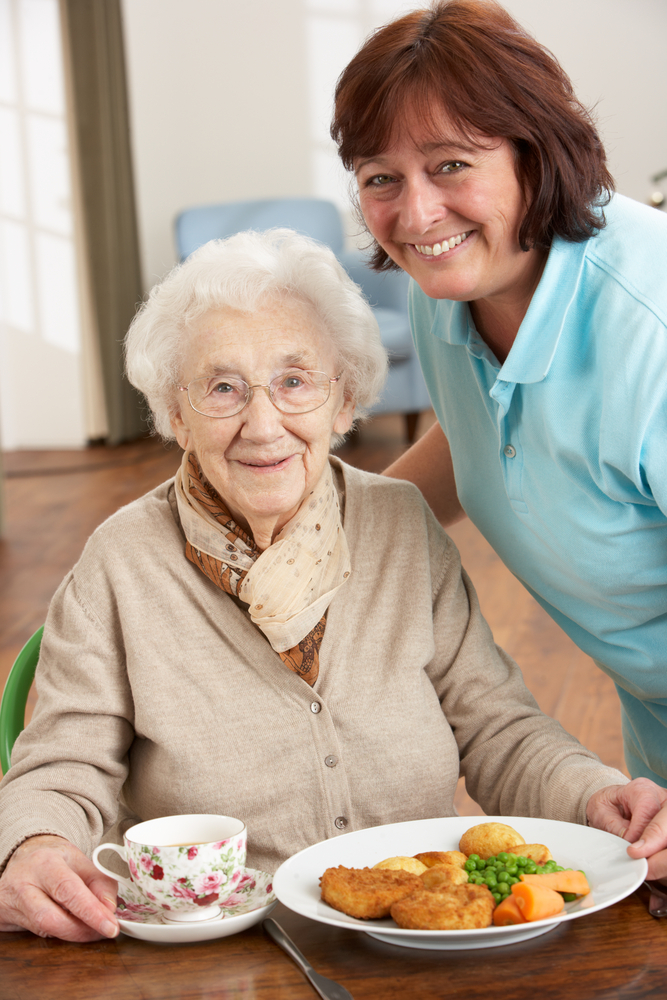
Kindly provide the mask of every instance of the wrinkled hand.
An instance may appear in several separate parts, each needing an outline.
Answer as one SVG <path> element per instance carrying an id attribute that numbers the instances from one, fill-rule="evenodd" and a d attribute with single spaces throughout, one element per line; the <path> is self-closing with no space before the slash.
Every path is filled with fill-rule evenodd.
<path id="1" fill-rule="evenodd" d="M 646 778 L 637 778 L 625 785 L 608 786 L 593 794 L 587 803 L 587 816 L 590 825 L 621 837 L 630 842 L 627 852 L 631 858 L 648 858 L 648 879 L 667 878 L 667 789 L 663 788 Z"/>
<path id="2" fill-rule="evenodd" d="M 12 855 L 0 880 L 0 932 L 28 930 L 41 937 L 55 937 L 75 942 L 88 942 L 104 937 L 115 937 L 120 930 L 115 916 L 117 883 L 101 873 L 79 849 L 63 838 L 49 835 L 31 837 L 20 845 Z"/>

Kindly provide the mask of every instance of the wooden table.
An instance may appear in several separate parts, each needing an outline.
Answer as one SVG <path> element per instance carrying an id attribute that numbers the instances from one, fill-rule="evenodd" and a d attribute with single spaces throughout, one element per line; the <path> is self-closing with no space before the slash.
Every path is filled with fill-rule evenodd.
<path id="1" fill-rule="evenodd" d="M 344 985 L 356 1000 L 427 1000 L 448 997 L 470 1000 L 625 1000 L 667 995 L 667 919 L 657 920 L 647 915 L 648 892 L 644 889 L 602 912 L 564 924 L 545 935 L 513 946 L 456 953 L 420 951 L 383 944 L 362 933 L 340 930 L 302 918 L 279 904 L 272 913 L 318 971 Z M 0 997 L 5 1000 L 224 1000 L 312 1000 L 317 996 L 299 970 L 262 931 L 261 924 L 238 935 L 202 944 L 161 946 L 121 936 L 116 940 L 80 945 L 35 937 L 29 934 L 0 934 Z"/>

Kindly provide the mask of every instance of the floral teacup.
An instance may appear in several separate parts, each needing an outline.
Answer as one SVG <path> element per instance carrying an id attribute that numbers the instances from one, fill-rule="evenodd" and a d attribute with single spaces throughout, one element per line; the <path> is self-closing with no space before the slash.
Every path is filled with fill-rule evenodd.
<path id="1" fill-rule="evenodd" d="M 168 817 L 145 821 L 130 828 L 124 835 L 124 846 L 112 843 L 101 844 L 93 851 L 92 860 L 98 869 L 124 886 L 140 890 L 152 906 L 162 908 L 164 919 L 179 921 L 205 920 L 219 915 L 223 904 L 235 891 L 241 880 L 245 866 L 247 829 L 241 820 L 223 816 L 194 814 Z M 115 850 L 126 862 L 130 870 L 130 879 L 124 878 L 105 868 L 97 859 L 102 850 Z"/>

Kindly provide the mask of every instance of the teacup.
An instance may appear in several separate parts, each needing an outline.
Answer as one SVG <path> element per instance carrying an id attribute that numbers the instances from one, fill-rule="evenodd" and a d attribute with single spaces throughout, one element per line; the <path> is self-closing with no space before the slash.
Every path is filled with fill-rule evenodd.
<path id="1" fill-rule="evenodd" d="M 93 851 L 92 860 L 98 869 L 124 886 L 139 890 L 153 906 L 162 907 L 164 919 L 176 921 L 207 920 L 220 914 L 222 905 L 234 892 L 241 879 L 245 866 L 247 830 L 243 821 L 231 817 L 201 814 L 192 814 L 147 820 L 131 827 L 124 835 L 124 847 L 114 843 L 103 843 Z M 130 868 L 130 879 L 124 878 L 104 867 L 97 859 L 103 850 L 116 851 Z"/>

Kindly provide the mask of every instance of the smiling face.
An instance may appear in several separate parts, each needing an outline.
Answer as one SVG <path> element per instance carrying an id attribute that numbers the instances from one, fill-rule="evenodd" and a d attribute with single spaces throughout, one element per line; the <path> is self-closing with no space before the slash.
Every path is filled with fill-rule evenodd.
<path id="1" fill-rule="evenodd" d="M 180 411 L 171 422 L 181 448 L 194 452 L 204 475 L 224 500 L 237 523 L 251 531 L 259 548 L 266 548 L 318 482 L 327 464 L 332 433 L 343 434 L 351 427 L 355 402 L 344 397 L 343 380 L 333 385 L 328 401 L 316 410 L 302 414 L 284 414 L 277 410 L 263 389 L 255 389 L 246 407 L 237 415 L 220 419 L 200 414 L 191 408 L 185 393 L 178 394 Z M 340 375 L 336 353 L 327 331 L 309 304 L 294 299 L 280 298 L 251 314 L 228 309 L 209 312 L 193 326 L 183 361 L 181 386 L 206 375 L 223 374 L 244 380 L 250 385 L 267 384 L 287 369 L 320 370 L 332 377 Z"/>
<path id="2" fill-rule="evenodd" d="M 391 145 L 379 155 L 355 159 L 354 167 L 358 184 L 360 206 L 370 232 L 394 262 L 411 275 L 430 298 L 462 301 L 499 300 L 532 294 L 544 260 L 536 251 L 522 252 L 517 235 L 526 209 L 525 197 L 516 175 L 513 149 L 505 139 L 481 138 L 482 148 L 474 147 L 456 135 L 444 118 L 439 123 L 439 137 L 433 137 L 433 128 L 399 130 Z"/>

